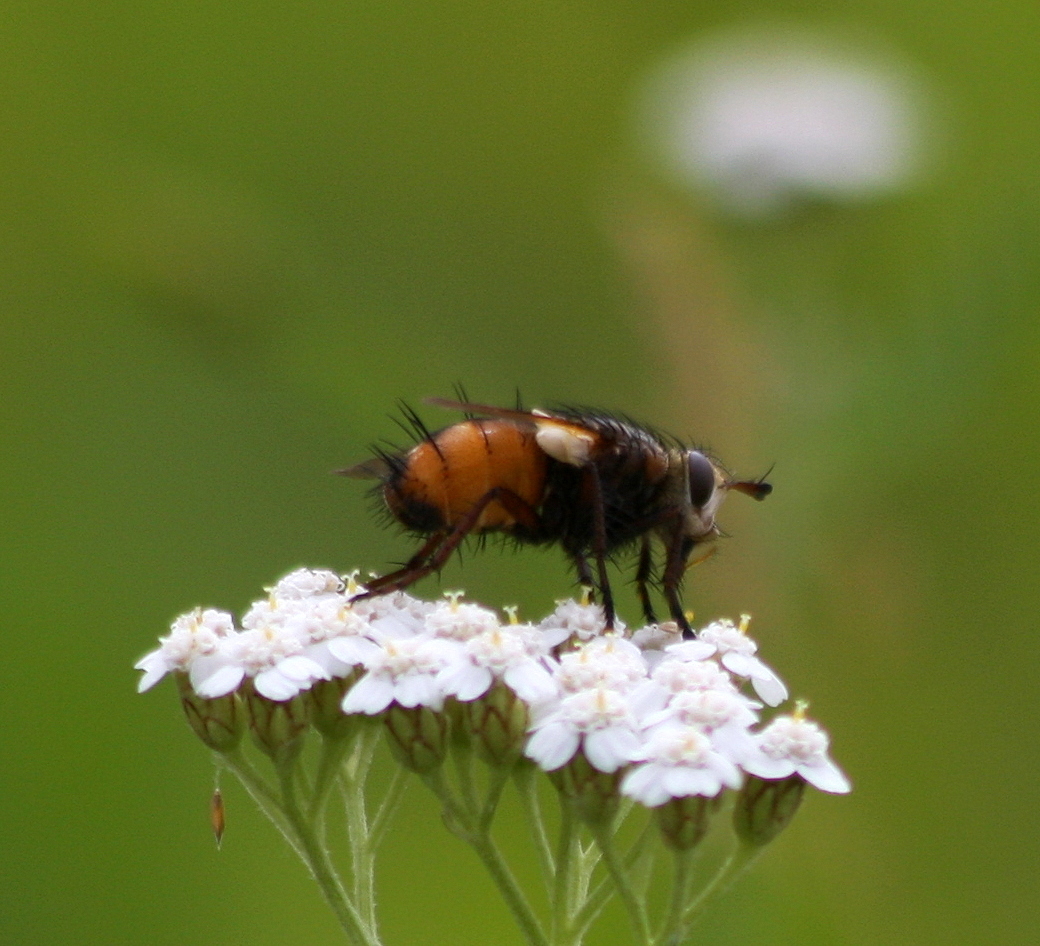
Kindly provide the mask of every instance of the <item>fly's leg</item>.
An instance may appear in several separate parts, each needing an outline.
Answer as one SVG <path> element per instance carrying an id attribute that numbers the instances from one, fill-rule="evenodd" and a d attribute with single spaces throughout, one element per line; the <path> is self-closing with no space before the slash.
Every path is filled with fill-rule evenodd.
<path id="1" fill-rule="evenodd" d="M 474 532 L 481 515 L 490 503 L 497 501 L 521 524 L 532 533 L 537 533 L 540 526 L 540 519 L 536 510 L 513 491 L 500 487 L 495 487 L 484 494 L 450 529 L 436 531 L 401 569 L 376 579 L 368 585 L 368 591 L 359 598 L 371 597 L 405 589 L 430 574 L 439 571 L 466 537 Z"/>
<path id="2" fill-rule="evenodd" d="M 596 564 L 598 584 L 602 597 L 606 628 L 608 631 L 614 628 L 616 616 L 612 592 L 609 582 L 606 565 L 607 546 L 604 502 L 598 468 L 592 463 L 584 468 L 592 504 L 593 520 L 592 554 Z"/>
<path id="3" fill-rule="evenodd" d="M 651 602 L 648 587 L 652 572 L 652 557 L 650 539 L 645 533 L 642 538 L 639 558 L 635 580 L 636 590 L 646 619 L 651 625 L 658 622 Z"/>
<path id="4" fill-rule="evenodd" d="M 695 636 L 685 614 L 679 594 L 679 590 L 685 570 L 687 560 L 695 545 L 695 541 L 677 532 L 672 537 L 667 548 L 665 567 L 662 578 L 662 589 L 672 617 L 680 628 L 684 639 L 690 639 Z"/>

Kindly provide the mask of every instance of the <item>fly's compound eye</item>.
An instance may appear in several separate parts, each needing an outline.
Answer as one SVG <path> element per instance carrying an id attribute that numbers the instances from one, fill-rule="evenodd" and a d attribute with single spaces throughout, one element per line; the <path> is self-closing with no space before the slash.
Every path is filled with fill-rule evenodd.
<path id="1" fill-rule="evenodd" d="M 689 484 L 689 491 L 691 503 L 695 508 L 700 509 L 707 505 L 714 493 L 716 486 L 715 468 L 711 461 L 700 452 L 691 450 L 688 454 Z"/>

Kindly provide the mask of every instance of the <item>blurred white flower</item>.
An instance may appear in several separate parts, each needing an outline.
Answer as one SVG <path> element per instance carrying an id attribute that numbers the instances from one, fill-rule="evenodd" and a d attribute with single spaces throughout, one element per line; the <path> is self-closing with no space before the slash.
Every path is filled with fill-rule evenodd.
<path id="1" fill-rule="evenodd" d="M 701 42 L 664 62 L 649 78 L 643 92 L 640 119 L 665 169 L 680 182 L 708 191 L 731 210 L 749 217 L 775 214 L 802 197 L 842 200 L 869 198 L 903 186 L 918 164 L 923 121 L 920 92 L 905 70 L 888 58 L 788 32 L 760 30 Z"/>

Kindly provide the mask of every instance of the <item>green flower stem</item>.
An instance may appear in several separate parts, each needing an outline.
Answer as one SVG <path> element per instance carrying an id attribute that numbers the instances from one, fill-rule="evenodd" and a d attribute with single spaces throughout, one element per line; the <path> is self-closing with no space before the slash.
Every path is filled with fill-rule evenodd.
<path id="1" fill-rule="evenodd" d="M 508 866 L 490 835 L 486 833 L 479 833 L 474 835 L 471 843 L 513 914 L 528 942 L 532 946 L 549 946 L 549 942 Z"/>
<path id="2" fill-rule="evenodd" d="M 765 847 L 741 843 L 721 866 L 714 876 L 693 901 L 689 903 L 683 912 L 680 926 L 676 932 L 677 938 L 664 942 L 670 946 L 673 942 L 676 946 L 684 940 L 686 931 L 711 900 L 725 892 L 740 875 L 750 867 Z"/>
<path id="3" fill-rule="evenodd" d="M 540 924 L 487 828 L 479 825 L 479 811 L 458 800 L 452 792 L 441 771 L 436 769 L 422 776 L 427 786 L 437 795 L 445 809 L 445 821 L 451 831 L 472 847 L 487 870 L 530 946 L 550 946 Z"/>
<path id="4" fill-rule="evenodd" d="M 351 859 L 353 900 L 359 913 L 365 920 L 370 929 L 376 929 L 374 886 L 374 849 L 371 844 L 364 789 L 364 782 L 351 781 L 344 784 L 344 795 L 348 837 Z"/>
<path id="5" fill-rule="evenodd" d="M 576 846 L 578 869 L 575 873 L 575 889 L 574 904 L 584 903 L 588 898 L 593 875 L 602 858 L 598 847 L 593 840 L 586 845 L 578 839 Z"/>
<path id="6" fill-rule="evenodd" d="M 691 868 L 694 860 L 694 850 L 675 850 L 671 895 L 668 911 L 658 937 L 655 941 L 655 946 L 676 946 L 683 941 L 686 927 L 684 921 L 686 913 L 692 876 Z"/>
<path id="7" fill-rule="evenodd" d="M 401 766 L 395 766 L 388 786 L 386 790 L 382 801 L 371 823 L 370 834 L 370 843 L 373 849 L 377 849 L 383 838 L 391 820 L 398 807 L 407 785 L 406 770 Z"/>
<path id="8" fill-rule="evenodd" d="M 282 789 L 282 807 L 287 821 L 298 839 L 302 858 L 318 884 L 326 901 L 335 914 L 349 940 L 356 946 L 380 946 L 380 941 L 374 929 L 367 924 L 347 895 L 340 879 L 328 855 L 311 823 L 304 815 L 296 796 L 295 773 L 296 766 L 292 762 L 279 766 L 278 772 Z"/>
<path id="9" fill-rule="evenodd" d="M 569 805 L 563 804 L 561 808 L 561 819 L 555 863 L 556 868 L 551 896 L 552 904 L 551 937 L 552 944 L 563 944 L 570 941 L 572 934 L 572 916 L 576 906 L 573 864 L 578 845 L 578 841 L 575 830 L 575 820 Z"/>
<path id="10" fill-rule="evenodd" d="M 354 902 L 358 911 L 365 919 L 371 931 L 377 929 L 375 906 L 375 859 L 377 844 L 372 832 L 367 813 L 366 790 L 368 776 L 381 733 L 373 726 L 369 731 L 360 733 L 354 742 L 353 751 L 343 767 L 342 782 L 351 859 Z"/>
<path id="11" fill-rule="evenodd" d="M 647 945 L 651 943 L 651 936 L 644 902 L 640 899 L 631 885 L 626 867 L 618 856 L 614 843 L 611 826 L 593 826 L 593 834 L 609 874 L 630 917 L 637 943 Z"/>
<path id="12" fill-rule="evenodd" d="M 323 813 L 329 797 L 339 775 L 343 758 L 354 740 L 350 738 L 333 738 L 323 737 L 321 745 L 321 752 L 318 762 L 318 768 L 308 808 L 308 820 L 323 819 Z"/>
<path id="13" fill-rule="evenodd" d="M 514 769 L 513 775 L 523 810 L 524 817 L 532 833 L 532 837 L 549 896 L 552 898 L 557 868 L 538 798 L 538 786 L 535 776 L 537 772 L 536 768 L 525 760 L 521 760 Z"/>
<path id="14" fill-rule="evenodd" d="M 490 831 L 493 820 L 503 792 L 511 776 L 509 767 L 502 765 L 492 769 L 483 805 L 479 813 L 478 826 L 481 832 L 486 833 Z"/>
<path id="15" fill-rule="evenodd" d="M 583 904 L 574 920 L 580 941 L 614 893 L 610 877 L 604 877 L 596 884 L 591 893 L 583 898 Z M 656 836 L 656 829 L 652 820 L 648 819 L 642 830 L 626 854 L 624 864 L 626 872 L 630 871 L 641 858 L 649 856 L 648 844 Z M 598 850 L 585 852 L 590 865 L 588 873 L 591 877 L 591 868 L 599 862 Z M 587 856 L 593 853 L 597 855 L 595 859 Z"/>
<path id="16" fill-rule="evenodd" d="M 474 754 L 469 744 L 458 739 L 453 739 L 451 743 L 451 754 L 455 768 L 462 800 L 468 812 L 475 815 L 479 809 L 478 797 L 475 785 L 473 768 L 474 762 Z"/>

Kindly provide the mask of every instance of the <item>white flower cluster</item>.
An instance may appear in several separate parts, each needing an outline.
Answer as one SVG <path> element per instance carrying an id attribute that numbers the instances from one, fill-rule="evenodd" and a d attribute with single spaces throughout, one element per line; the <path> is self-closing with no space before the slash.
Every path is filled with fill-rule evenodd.
<path id="1" fill-rule="evenodd" d="M 248 678 L 258 695 L 275 702 L 291 701 L 318 681 L 353 676 L 357 678 L 342 700 L 343 713 L 377 715 L 394 705 L 440 711 L 449 697 L 466 704 L 481 699 L 497 684 L 508 688 L 526 705 L 530 723 L 524 754 L 548 772 L 566 766 L 580 751 L 591 766 L 606 774 L 625 769 L 620 791 L 649 807 L 690 795 L 715 796 L 725 787 L 739 788 L 745 773 L 772 780 L 797 774 L 824 792 L 849 792 L 849 782 L 827 755 L 828 736 L 798 710 L 757 729 L 764 706 L 776 707 L 788 697 L 784 684 L 755 654 L 757 645 L 746 635 L 747 617 L 738 626 L 725 619 L 708 624 L 694 640 L 684 641 L 673 624 L 605 633 L 601 607 L 567 600 L 538 625 L 501 621 L 495 613 L 452 594 L 433 604 L 399 593 L 354 600 L 363 589 L 350 579 L 345 583 L 332 572 L 299 569 L 280 581 L 243 616 L 239 630 L 228 613 L 199 609 L 177 618 L 158 649 L 137 662 L 142 692 L 171 672 L 186 673 L 196 695 L 208 700 L 230 695 Z"/>

